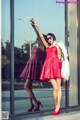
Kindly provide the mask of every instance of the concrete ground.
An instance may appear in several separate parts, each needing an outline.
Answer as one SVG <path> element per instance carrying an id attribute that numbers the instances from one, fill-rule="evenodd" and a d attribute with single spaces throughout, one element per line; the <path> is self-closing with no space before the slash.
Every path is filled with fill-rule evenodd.
<path id="1" fill-rule="evenodd" d="M 80 106 L 79 109 L 77 107 L 74 111 L 74 108 L 73 110 L 69 108 L 71 110 L 67 110 L 63 107 L 65 107 L 65 94 L 63 90 L 62 94 L 63 92 L 61 106 L 64 109 L 61 109 L 61 114 L 56 116 L 52 115 L 52 113 L 51 108 L 53 111 L 53 103 L 52 90 L 49 90 L 45 89 L 47 90 L 42 91 L 44 90 L 40 91 L 42 90 L 34 90 L 34 92 L 39 99 L 43 103 L 44 107 L 45 108 L 41 108 L 40 111 L 41 112 L 32 113 L 28 113 L 27 110 L 29 108 L 28 97 L 25 91 L 19 91 L 17 92 L 16 90 L 15 95 L 15 108 L 14 110 L 16 115 L 13 119 L 13 117 L 8 120 L 80 120 Z M 4 92 L 2 95 L 3 99 L 2 106 L 3 111 L 9 111 L 10 109 L 10 99 L 9 92 Z"/>
<path id="2" fill-rule="evenodd" d="M 51 114 L 53 113 L 49 112 L 40 113 L 33 115 L 34 114 L 29 115 L 19 116 L 14 118 L 14 120 L 80 120 L 80 111 L 71 111 L 73 112 L 69 111 L 71 112 L 64 112 L 59 115 L 55 116 Z"/>

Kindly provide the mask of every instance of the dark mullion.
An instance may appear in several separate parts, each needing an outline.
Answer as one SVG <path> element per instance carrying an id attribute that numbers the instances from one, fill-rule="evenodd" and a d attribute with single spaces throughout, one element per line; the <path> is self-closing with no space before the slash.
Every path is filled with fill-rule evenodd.
<path id="1" fill-rule="evenodd" d="M 14 115 L 14 0 L 10 0 L 10 36 L 11 50 L 11 74 L 10 87 L 10 115 L 13 119 Z"/>
<path id="2" fill-rule="evenodd" d="M 68 43 L 69 45 L 68 40 L 68 4 L 67 4 L 64 5 L 65 9 L 64 7 L 65 20 L 65 44 L 67 48 L 67 52 L 68 50 Z M 68 81 L 66 81 L 66 85 L 65 94 L 65 104 L 67 108 L 69 105 L 69 88 Z M 69 0 L 65 0 L 66 4 L 67 2 Z"/>

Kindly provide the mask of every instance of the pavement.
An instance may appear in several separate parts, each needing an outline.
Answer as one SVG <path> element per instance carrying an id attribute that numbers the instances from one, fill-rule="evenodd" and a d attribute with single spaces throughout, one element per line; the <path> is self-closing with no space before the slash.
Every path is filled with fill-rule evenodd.
<path id="1" fill-rule="evenodd" d="M 15 91 L 14 104 L 14 108 L 15 114 L 24 114 L 25 113 L 26 115 L 28 108 L 29 110 L 30 105 L 29 98 L 27 92 L 23 90 L 19 90 L 21 91 Z M 52 93 L 52 89 L 36 89 L 35 88 L 34 93 L 38 100 L 40 100 L 43 106 L 43 107 L 44 108 L 40 107 L 40 111 L 43 112 L 44 111 L 53 110 L 54 104 L 53 106 L 54 102 L 52 94 L 54 93 Z M 10 111 L 10 92 L 8 91 L 4 92 L 2 92 L 2 111 Z M 65 107 L 65 91 L 63 91 L 62 94 L 61 107 Z"/>
<path id="2" fill-rule="evenodd" d="M 66 112 L 62 112 L 61 114 L 55 116 L 51 114 L 53 113 L 51 112 L 37 113 L 35 114 L 27 115 L 15 117 L 14 120 L 80 120 L 80 111 L 76 111 L 68 112 L 64 111 Z"/>
<path id="3" fill-rule="evenodd" d="M 40 112 L 35 112 L 37 113 L 31 112 L 33 113 L 28 113 L 27 110 L 29 107 L 29 103 L 28 96 L 25 91 L 15 91 L 15 107 L 14 112 L 15 110 L 15 117 L 13 118 L 8 119 L 11 120 L 80 120 L 80 106 L 78 110 L 77 106 L 75 109 L 68 108 L 70 109 L 65 109 L 65 92 L 63 91 L 61 106 L 62 107 L 60 115 L 55 116 L 53 115 L 52 114 L 53 106 L 53 102 L 52 89 L 48 90 L 50 89 L 45 89 L 47 90 L 42 91 L 44 90 L 40 91 L 42 90 L 34 90 L 34 92 L 38 99 L 39 98 L 43 104 L 44 108 L 42 108 L 41 107 Z M 2 97 L 3 98 L 2 105 L 2 110 L 5 111 L 10 111 L 10 93 L 8 92 L 3 92 Z"/>

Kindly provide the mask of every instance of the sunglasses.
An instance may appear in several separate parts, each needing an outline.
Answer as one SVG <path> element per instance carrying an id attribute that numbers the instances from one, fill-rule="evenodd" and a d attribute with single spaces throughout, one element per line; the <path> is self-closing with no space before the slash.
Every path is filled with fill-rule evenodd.
<path id="1" fill-rule="evenodd" d="M 47 40 L 52 39 L 52 37 L 48 37 Z"/>

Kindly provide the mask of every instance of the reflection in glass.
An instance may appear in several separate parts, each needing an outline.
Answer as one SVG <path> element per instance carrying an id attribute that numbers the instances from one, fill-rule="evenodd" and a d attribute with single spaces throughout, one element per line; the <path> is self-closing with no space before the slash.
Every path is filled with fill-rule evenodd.
<path id="1" fill-rule="evenodd" d="M 64 34 L 64 6 L 60 6 L 58 5 L 54 2 L 44 0 L 43 4 L 39 1 L 35 0 L 35 2 L 33 1 L 25 1 L 25 3 L 21 0 L 20 1 L 16 0 L 15 1 L 15 43 L 16 49 L 20 49 L 19 50 L 18 52 L 15 51 L 15 72 L 15 113 L 22 113 L 27 112 L 29 107 L 30 107 L 29 97 L 27 93 L 24 89 L 24 84 L 26 80 L 25 79 L 21 79 L 20 76 L 21 73 L 28 61 L 30 56 L 30 45 L 31 45 L 31 49 L 33 48 L 33 44 L 35 44 L 36 39 L 36 35 L 32 28 L 32 26 L 30 26 L 30 21 L 27 19 L 25 18 L 32 17 L 32 16 L 37 19 L 39 25 L 43 33 L 46 34 L 49 32 L 51 32 L 55 34 L 57 39 L 57 41 L 63 41 L 63 43 L 65 39 Z M 52 87 L 50 83 L 42 82 L 44 83 L 33 81 L 33 85 L 32 83 L 34 93 L 38 100 L 39 99 L 41 101 L 44 107 L 45 108 L 39 108 L 42 110 L 46 110 L 53 109 L 53 102 L 52 91 Z M 65 105 L 65 92 L 63 88 L 61 89 L 63 89 L 62 104 L 63 108 Z M 22 20 L 18 20 L 19 17 Z M 57 15 L 58 13 L 58 17 Z M 31 44 L 30 43 L 31 40 Z M 58 23 L 60 24 L 57 24 Z M 51 102 L 48 102 L 49 101 Z M 50 103 L 52 104 L 49 104 Z"/>
<path id="2" fill-rule="evenodd" d="M 10 0 L 2 0 L 2 11 L 1 9 L 2 14 L 1 15 L 2 21 L 1 25 L 2 23 L 1 31 L 2 29 L 1 40 L 1 50 L 2 48 L 1 54 L 2 64 L 1 68 L 2 70 L 1 74 L 2 72 L 2 78 L 1 76 L 2 80 L 2 83 L 1 81 L 2 85 L 2 111 L 9 111 L 10 107 L 10 77 L 11 79 L 10 64 L 11 61 L 10 56 Z"/>
<path id="3" fill-rule="evenodd" d="M 15 56 L 14 65 L 15 71 L 14 75 L 15 79 L 14 78 L 15 97 L 15 114 L 27 112 L 28 108 L 30 107 L 29 98 L 27 93 L 24 89 L 24 87 L 25 79 L 20 78 L 20 75 L 24 67 L 27 63 L 29 59 L 31 52 L 31 51 L 35 45 L 36 41 L 36 35 L 30 24 L 30 23 L 29 19 L 26 19 L 27 18 L 33 17 L 37 19 L 39 25 L 43 33 L 46 34 L 50 32 L 54 33 L 57 39 L 57 41 L 63 41 L 63 43 L 65 39 L 64 24 L 64 7 L 63 5 L 59 5 L 54 1 L 44 0 L 43 3 L 38 0 L 25 0 L 23 3 L 23 0 L 14 0 L 15 5 L 14 6 L 14 30 L 15 28 L 14 35 L 14 58 Z M 3 67 L 2 70 L 3 72 L 1 73 L 4 74 L 6 76 L 8 76 L 7 83 L 9 86 L 10 87 L 9 83 L 10 79 L 9 77 L 10 73 L 10 67 L 9 69 L 10 59 L 10 48 L 9 50 L 10 44 L 10 21 L 10 0 L 3 0 L 2 3 L 2 42 L 3 40 L 2 46 L 3 50 L 2 56 L 3 55 L 7 55 L 2 57 L 3 61 L 3 66 L 8 66 L 4 69 Z M 33 81 L 33 85 L 32 83 L 34 93 L 39 100 L 41 101 L 44 107 L 45 108 L 41 108 L 41 110 L 46 110 L 53 109 L 53 102 L 52 91 L 52 87 L 50 83 L 42 82 L 44 83 Z M 61 102 L 63 108 L 65 105 L 65 96 L 64 91 L 65 90 L 62 86 L 62 100 Z M 3 98 L 6 102 L 9 102 L 9 93 L 8 91 L 8 95 L 5 100 L 4 95 Z M 25 19 L 25 20 L 26 21 L 21 20 L 17 20 L 20 18 L 21 19 Z M 4 108 L 5 102 L 3 105 L 4 111 L 5 109 L 5 106 Z M 7 85 L 4 86 L 8 88 L 7 89 L 9 90 Z M 4 77 L 2 74 L 2 80 Z M 6 110 L 8 109 L 8 106 L 6 106 L 7 109 Z M 7 53 L 5 54 L 3 54 L 3 53 Z M 6 13 L 7 11 L 7 15 Z"/>

